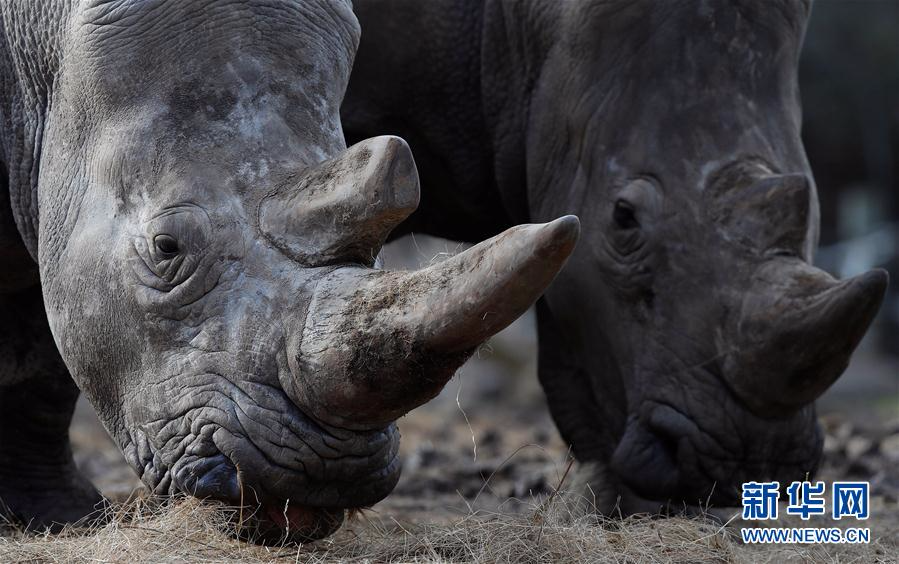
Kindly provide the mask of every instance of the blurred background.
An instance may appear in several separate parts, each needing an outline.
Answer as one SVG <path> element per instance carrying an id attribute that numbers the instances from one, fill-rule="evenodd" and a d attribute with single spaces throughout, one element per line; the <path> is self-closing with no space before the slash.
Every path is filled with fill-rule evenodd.
<path id="1" fill-rule="evenodd" d="M 892 281 L 889 297 L 847 371 L 818 403 L 827 436 L 823 480 L 844 477 L 871 480 L 876 493 L 895 505 L 899 499 L 899 0 L 818 0 L 813 9 L 799 69 L 805 118 L 803 136 L 821 200 L 821 247 L 815 262 L 838 277 L 850 276 L 876 266 L 889 269 Z M 483 347 L 436 400 L 402 419 L 404 474 L 396 493 L 376 507 L 392 513 L 433 520 L 441 515 L 465 514 L 470 504 L 514 510 L 515 498 L 550 491 L 560 482 L 567 466 L 567 450 L 550 419 L 536 376 L 535 318 L 531 311 Z M 96 420 L 89 406 L 82 401 L 72 432 L 80 465 L 107 495 L 124 498 L 138 482 Z M 418 235 L 389 244 L 381 257 L 388 268 L 417 268 L 461 251 L 461 244 Z"/>
<path id="2" fill-rule="evenodd" d="M 821 246 L 815 262 L 838 277 L 852 276 L 875 266 L 888 269 L 892 282 L 886 303 L 848 371 L 820 402 L 822 412 L 856 403 L 876 405 L 899 417 L 899 3 L 895 0 L 824 0 L 814 3 L 800 65 L 800 79 L 804 116 L 803 139 L 817 184 L 821 205 Z"/>

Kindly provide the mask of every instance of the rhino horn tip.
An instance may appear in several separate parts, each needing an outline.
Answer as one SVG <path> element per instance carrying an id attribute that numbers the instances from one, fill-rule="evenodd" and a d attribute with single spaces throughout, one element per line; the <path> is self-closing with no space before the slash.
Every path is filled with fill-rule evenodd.
<path id="1" fill-rule="evenodd" d="M 559 250 L 565 252 L 566 256 L 572 252 L 580 235 L 580 222 L 577 216 L 573 215 L 565 215 L 550 222 L 546 223 L 544 228 L 549 232 L 547 238 L 552 241 Z"/>
<path id="2" fill-rule="evenodd" d="M 879 303 L 884 299 L 889 282 L 889 275 L 887 271 L 881 268 L 876 268 L 859 275 L 852 279 L 853 283 L 860 288 L 860 293 L 866 296 L 873 302 Z"/>

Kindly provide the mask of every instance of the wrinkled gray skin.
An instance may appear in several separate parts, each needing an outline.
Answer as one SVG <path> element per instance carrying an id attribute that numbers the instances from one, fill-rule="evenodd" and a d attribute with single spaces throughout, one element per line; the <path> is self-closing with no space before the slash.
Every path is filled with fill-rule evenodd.
<path id="1" fill-rule="evenodd" d="M 339 526 L 345 509 L 370 505 L 390 493 L 399 476 L 397 418 L 435 395 L 477 346 L 524 311 L 547 286 L 571 252 L 578 233 L 578 220 L 570 216 L 542 226 L 518 226 L 445 262 L 417 272 L 386 272 L 371 267 L 388 233 L 414 210 L 419 199 L 418 174 L 407 145 L 396 137 L 377 137 L 346 149 L 338 113 L 361 30 L 347 3 L 341 0 L 212 2 L 110 1 L 19 1 L 0 2 L 2 158 L 5 169 L 0 225 L 0 495 L 2 515 L 39 527 L 80 519 L 102 500 L 72 464 L 67 429 L 78 392 L 68 371 L 144 482 L 158 494 L 184 493 L 249 506 L 251 534 L 262 540 L 321 538 Z"/>
<path id="2" fill-rule="evenodd" d="M 532 0 L 357 0 L 353 6 L 365 31 L 341 115 L 349 140 L 380 130 L 398 131 L 414 149 L 425 188 L 419 209 L 395 234 L 413 229 L 459 240 L 478 240 L 516 223 L 576 212 L 583 223 L 582 239 L 570 262 L 538 305 L 539 371 L 553 417 L 578 458 L 597 465 L 592 487 L 599 510 L 639 511 L 671 506 L 736 504 L 743 480 L 802 480 L 817 467 L 823 443 L 812 403 L 842 372 L 880 304 L 888 280 L 880 270 L 841 283 L 811 265 L 819 224 L 817 197 L 800 138 L 801 115 L 795 71 L 809 8 L 804 2 Z"/>

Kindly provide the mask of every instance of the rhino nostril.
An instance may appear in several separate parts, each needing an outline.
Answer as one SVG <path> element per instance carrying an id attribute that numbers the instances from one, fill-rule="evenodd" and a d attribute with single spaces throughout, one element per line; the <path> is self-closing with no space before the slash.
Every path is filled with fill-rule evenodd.
<path id="1" fill-rule="evenodd" d="M 655 426 L 650 423 L 650 428 L 656 438 L 656 444 L 659 449 L 663 451 L 670 460 L 677 461 L 678 456 L 678 445 L 680 438 L 672 430 Z"/>
<path id="2" fill-rule="evenodd" d="M 615 473 L 626 485 L 639 495 L 651 499 L 666 499 L 674 494 L 680 481 L 680 472 L 678 466 L 678 438 L 669 432 L 659 433 L 645 422 L 636 417 L 632 417 L 622 438 L 612 458 L 612 466 Z"/>
<path id="3" fill-rule="evenodd" d="M 231 503 L 239 502 L 240 496 L 240 486 L 238 482 L 237 470 L 232 462 L 221 453 L 213 456 L 198 458 L 187 463 L 175 470 L 174 482 L 180 491 L 195 497 L 216 499 Z"/>

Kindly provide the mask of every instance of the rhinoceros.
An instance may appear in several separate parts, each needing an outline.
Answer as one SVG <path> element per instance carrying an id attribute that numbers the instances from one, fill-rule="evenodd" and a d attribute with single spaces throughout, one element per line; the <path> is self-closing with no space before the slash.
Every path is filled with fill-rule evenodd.
<path id="1" fill-rule="evenodd" d="M 264 542 L 287 533 L 293 541 L 325 536 L 341 524 L 345 509 L 367 506 L 389 494 L 399 477 L 397 418 L 435 395 L 478 345 L 527 309 L 560 269 L 578 238 L 578 219 L 568 216 L 543 225 L 519 226 L 432 267 L 412 272 L 388 272 L 373 266 L 387 234 L 414 210 L 420 197 L 416 167 L 406 143 L 397 137 L 377 136 L 347 148 L 338 112 L 361 31 L 347 0 L 201 2 L 22 0 L 0 4 L 3 196 L 0 220 L 0 498 L 3 516 L 37 527 L 74 521 L 91 512 L 102 498 L 73 464 L 67 429 L 80 388 L 143 482 L 155 493 L 193 495 L 243 506 L 250 531 Z"/>
<path id="2" fill-rule="evenodd" d="M 415 151 L 425 190 L 418 210 L 393 234 L 416 231 L 472 242 L 516 224 L 576 212 L 583 225 L 581 240 L 569 263 L 538 304 L 539 374 L 553 418 L 576 456 L 594 468 L 593 487 L 599 511 L 656 511 L 670 502 L 675 507 L 737 504 L 743 481 L 802 480 L 817 469 L 823 439 L 813 401 L 839 377 L 879 307 L 888 281 L 880 269 L 841 282 L 811 265 L 820 223 L 816 191 L 800 138 L 801 116 L 796 67 L 809 9 L 808 2 L 540 0 L 357 0 L 353 5 L 364 32 L 341 115 L 348 140 L 386 129 L 404 136 Z"/>

